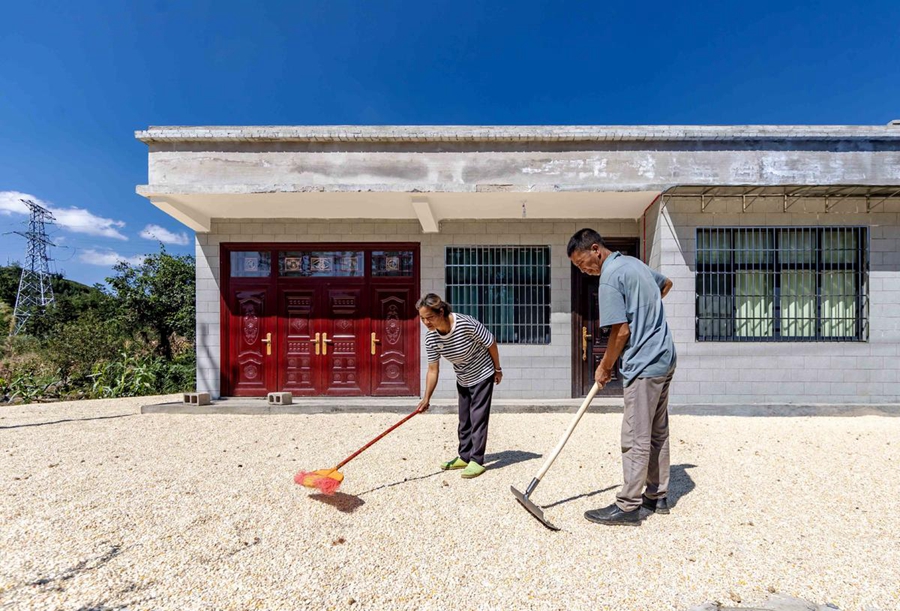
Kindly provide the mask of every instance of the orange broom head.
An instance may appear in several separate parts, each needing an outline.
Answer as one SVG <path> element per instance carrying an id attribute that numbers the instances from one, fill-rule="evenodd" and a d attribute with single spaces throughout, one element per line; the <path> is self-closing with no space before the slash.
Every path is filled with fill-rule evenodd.
<path id="1" fill-rule="evenodd" d="M 294 480 L 298 484 L 310 488 L 317 488 L 322 494 L 331 495 L 335 493 L 341 484 L 344 478 L 343 474 L 335 469 L 324 469 L 311 472 L 301 471 L 296 474 Z"/>

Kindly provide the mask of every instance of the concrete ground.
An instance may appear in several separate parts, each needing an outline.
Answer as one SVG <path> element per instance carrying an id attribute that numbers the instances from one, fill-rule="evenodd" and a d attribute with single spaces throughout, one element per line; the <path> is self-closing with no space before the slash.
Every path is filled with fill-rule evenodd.
<path id="1" fill-rule="evenodd" d="M 394 412 L 263 416 L 140 414 L 141 404 L 170 402 L 174 397 L 0 407 L 0 609 L 687 609 L 713 600 L 730 607 L 749 607 L 778 594 L 848 609 L 900 609 L 900 486 L 900 418 L 880 416 L 755 417 L 672 414 L 672 515 L 649 515 L 639 528 L 596 526 L 583 520 L 583 511 L 612 503 L 621 479 L 617 413 L 589 413 L 533 497 L 562 531 L 549 532 L 515 502 L 508 486 L 525 487 L 570 420 L 567 413 L 496 413 L 491 420 L 487 474 L 469 482 L 436 467 L 455 455 L 455 416 L 447 414 L 419 415 L 343 469 L 346 479 L 338 495 L 325 497 L 296 486 L 291 479 L 298 469 L 328 468 L 397 419 Z"/>

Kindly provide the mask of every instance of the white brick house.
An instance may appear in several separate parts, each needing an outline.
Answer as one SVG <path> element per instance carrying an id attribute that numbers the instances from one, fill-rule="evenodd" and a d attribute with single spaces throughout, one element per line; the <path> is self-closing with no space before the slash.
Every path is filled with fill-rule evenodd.
<path id="1" fill-rule="evenodd" d="M 303 395 L 415 395 L 420 391 L 425 370 L 420 328 L 411 305 L 421 293 L 434 291 L 487 322 L 499 339 L 506 379 L 496 396 L 511 398 L 562 398 L 582 395 L 606 342 L 597 325 L 592 283 L 571 267 L 564 252 L 569 236 L 584 225 L 597 229 L 614 247 L 644 259 L 675 282 L 665 304 L 680 355 L 672 403 L 883 403 L 900 401 L 897 361 L 900 342 L 900 126 L 592 127 L 154 127 L 136 134 L 149 148 L 149 181 L 137 191 L 196 232 L 198 389 L 217 395 L 258 395 L 284 389 Z M 443 375 L 444 393 L 452 389 L 453 375 Z"/>

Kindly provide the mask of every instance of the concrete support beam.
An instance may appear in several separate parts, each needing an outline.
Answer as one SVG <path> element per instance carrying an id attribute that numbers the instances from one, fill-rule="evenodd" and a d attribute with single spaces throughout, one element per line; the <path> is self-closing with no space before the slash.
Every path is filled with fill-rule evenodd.
<path id="1" fill-rule="evenodd" d="M 427 197 L 421 196 L 412 196 L 412 203 L 413 207 L 421 225 L 424 233 L 439 233 L 439 222 L 434 215 L 431 206 Z"/>
<path id="2" fill-rule="evenodd" d="M 211 221 L 210 217 L 198 211 L 193 210 L 166 197 L 154 196 L 149 198 L 152 203 L 164 212 L 174 218 L 194 231 L 200 233 L 209 233 L 211 226 Z"/>

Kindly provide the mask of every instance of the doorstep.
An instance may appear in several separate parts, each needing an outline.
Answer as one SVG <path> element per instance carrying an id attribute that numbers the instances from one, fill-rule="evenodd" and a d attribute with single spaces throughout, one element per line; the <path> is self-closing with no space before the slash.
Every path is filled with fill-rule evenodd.
<path id="1" fill-rule="evenodd" d="M 213 401 L 208 406 L 186 405 L 180 402 L 142 405 L 141 414 L 259 415 L 354 413 L 410 413 L 416 404 L 417 397 L 397 398 L 361 397 L 344 398 L 336 397 L 294 397 L 291 405 L 269 405 L 265 398 L 224 397 Z M 900 404 L 744 404 L 719 403 L 715 404 L 670 404 L 669 411 L 674 415 L 757 417 L 843 417 L 876 416 L 900 417 Z M 582 403 L 582 398 L 566 399 L 495 399 L 492 403 L 492 413 L 574 413 Z M 592 413 L 622 413 L 624 400 L 620 397 L 599 397 L 594 399 L 588 411 Z M 445 414 L 457 414 L 457 405 L 455 399 L 434 400 L 428 413 Z"/>
<path id="2" fill-rule="evenodd" d="M 291 405 L 269 405 L 265 398 L 223 397 L 203 406 L 188 405 L 178 402 L 146 405 L 141 407 L 141 414 L 186 414 L 209 415 L 213 414 L 236 415 L 326 414 L 331 413 L 410 413 L 418 403 L 418 398 L 372 397 L 354 397 L 350 398 L 332 397 L 294 397 Z M 570 399 L 493 399 L 491 413 L 575 413 L 584 399 L 574 398 Z M 594 399 L 589 411 L 596 413 L 622 413 L 624 400 L 620 397 L 599 397 Z M 447 414 L 458 414 L 458 408 L 455 398 L 451 400 L 444 399 L 432 401 L 428 413 Z"/>

